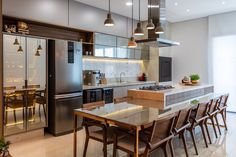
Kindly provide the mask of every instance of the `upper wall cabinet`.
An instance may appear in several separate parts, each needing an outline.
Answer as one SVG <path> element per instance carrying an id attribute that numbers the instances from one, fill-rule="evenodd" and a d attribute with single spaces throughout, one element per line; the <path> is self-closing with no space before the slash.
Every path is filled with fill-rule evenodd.
<path id="1" fill-rule="evenodd" d="M 95 33 L 94 40 L 95 38 L 95 43 L 94 56 L 97 57 L 104 57 L 113 58 L 128 59 L 147 60 L 149 60 L 149 50 L 148 46 L 139 45 L 137 48 L 133 49 L 128 48 L 127 44 L 128 44 L 129 39 L 127 38 L 110 35 L 99 33 Z"/>
<path id="2" fill-rule="evenodd" d="M 100 33 L 95 33 L 95 44 L 97 45 L 112 46 L 116 47 L 116 36 L 109 35 Z"/>

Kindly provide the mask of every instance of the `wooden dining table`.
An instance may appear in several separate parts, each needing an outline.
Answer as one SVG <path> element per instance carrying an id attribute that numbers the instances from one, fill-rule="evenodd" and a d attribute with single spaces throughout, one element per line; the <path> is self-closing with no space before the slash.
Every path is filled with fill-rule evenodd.
<path id="1" fill-rule="evenodd" d="M 221 94 L 211 93 L 206 95 L 182 102 L 177 104 L 174 104 L 173 108 L 164 109 L 160 109 L 154 105 L 156 101 L 152 100 L 138 99 L 132 99 L 126 102 L 116 104 L 112 103 L 103 105 L 105 106 L 88 109 L 79 108 L 74 110 L 74 121 L 73 154 L 74 157 L 77 157 L 77 132 L 78 128 L 77 124 L 78 120 L 78 117 L 84 117 L 102 122 L 135 131 L 135 157 L 139 156 L 138 152 L 139 148 L 139 131 L 146 127 L 150 125 L 154 121 L 162 118 L 170 114 L 173 114 L 180 110 L 189 107 L 193 107 L 191 108 L 197 107 L 197 104 L 203 102 L 207 102 L 213 99 L 217 98 L 221 96 Z"/>

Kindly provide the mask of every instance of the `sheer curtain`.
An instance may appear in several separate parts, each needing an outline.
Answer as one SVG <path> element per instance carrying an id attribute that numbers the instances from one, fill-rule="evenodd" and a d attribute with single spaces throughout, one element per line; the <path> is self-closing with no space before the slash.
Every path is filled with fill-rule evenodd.
<path id="1" fill-rule="evenodd" d="M 236 55 L 236 20 L 232 20 L 236 18 L 236 12 L 229 13 L 211 16 L 209 18 L 209 26 L 208 30 L 209 34 L 209 54 L 208 58 L 209 64 L 209 81 L 214 84 L 216 93 L 229 93 L 230 95 L 228 104 L 229 106 L 228 110 L 231 111 L 236 112 Z"/>

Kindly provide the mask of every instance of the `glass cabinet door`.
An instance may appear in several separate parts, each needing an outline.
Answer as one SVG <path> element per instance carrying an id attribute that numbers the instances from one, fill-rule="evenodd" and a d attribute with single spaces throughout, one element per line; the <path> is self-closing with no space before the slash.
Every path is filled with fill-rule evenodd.
<path id="1" fill-rule="evenodd" d="M 32 89 L 32 93 L 31 93 L 33 98 L 30 98 L 30 93 L 28 93 L 28 100 L 26 113 L 27 115 L 27 130 L 30 130 L 45 127 L 46 125 L 47 110 L 46 91 L 46 40 L 44 39 L 31 38 L 27 38 L 27 66 L 26 64 L 27 70 L 26 68 L 27 74 L 27 90 L 31 91 Z"/>
<path id="2" fill-rule="evenodd" d="M 25 108 L 26 102 L 24 92 L 22 89 L 25 84 L 26 73 L 25 69 L 26 55 L 26 46 L 25 48 L 26 38 L 22 37 L 10 35 L 3 35 L 3 57 L 4 55 L 3 62 L 3 83 L 4 89 L 3 87 L 4 99 L 4 134 L 5 136 L 26 131 Z"/>
<path id="3" fill-rule="evenodd" d="M 46 127 L 47 117 L 46 85 L 46 40 L 40 39 L 32 38 L 10 35 L 3 35 L 3 41 L 4 49 L 3 47 L 4 63 L 4 83 L 3 81 L 4 87 L 4 134 L 5 136 L 23 132 L 34 129 Z"/>

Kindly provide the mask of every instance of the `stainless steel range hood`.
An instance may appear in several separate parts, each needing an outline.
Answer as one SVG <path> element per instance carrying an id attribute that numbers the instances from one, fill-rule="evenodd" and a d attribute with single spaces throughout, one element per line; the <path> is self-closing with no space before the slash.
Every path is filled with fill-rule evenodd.
<path id="1" fill-rule="evenodd" d="M 138 43 L 142 43 L 146 45 L 148 45 L 154 47 L 158 46 L 159 47 L 165 47 L 176 46 L 180 45 L 180 43 L 175 41 L 170 40 L 161 38 L 151 38 L 147 39 L 144 39 L 135 41 Z"/>
<path id="2" fill-rule="evenodd" d="M 154 24 L 161 23 L 165 31 L 168 29 L 168 23 L 166 20 L 166 13 L 165 0 L 149 0 L 149 6 L 160 6 L 158 7 L 149 7 L 148 9 L 151 13 L 151 17 L 148 13 L 149 17 L 147 17 L 152 19 Z M 164 34 L 159 35 L 155 34 L 154 30 L 148 30 L 148 38 L 146 39 L 136 40 L 137 43 L 142 43 L 149 46 L 156 47 L 164 47 L 177 46 L 181 44 L 178 42 L 167 39 L 166 35 L 166 31 Z"/>

